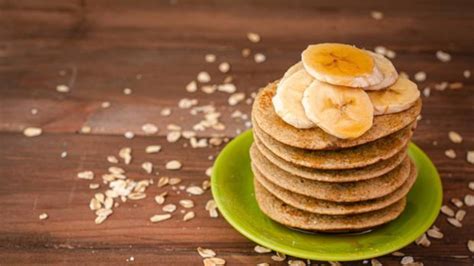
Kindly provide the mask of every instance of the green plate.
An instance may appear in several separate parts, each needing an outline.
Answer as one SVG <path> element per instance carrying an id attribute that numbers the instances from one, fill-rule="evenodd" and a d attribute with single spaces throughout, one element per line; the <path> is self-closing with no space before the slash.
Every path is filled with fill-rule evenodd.
<path id="1" fill-rule="evenodd" d="M 308 233 L 291 229 L 273 221 L 264 215 L 260 210 L 254 197 L 253 176 L 250 166 L 249 149 L 253 139 L 252 134 L 250 130 L 243 133 L 228 144 L 222 151 L 215 162 L 212 175 L 212 193 L 219 209 L 226 220 L 238 231 L 252 241 L 276 251 L 300 258 L 329 261 L 346 261 L 367 259 L 384 255 L 400 249 L 412 242 L 427 230 L 433 223 L 438 215 L 442 200 L 442 187 L 438 172 L 426 154 L 414 144 L 410 143 L 408 152 L 418 168 L 418 175 L 417 180 L 409 194 L 406 208 L 399 218 L 387 224 L 366 233 L 358 234 L 336 234 Z"/>

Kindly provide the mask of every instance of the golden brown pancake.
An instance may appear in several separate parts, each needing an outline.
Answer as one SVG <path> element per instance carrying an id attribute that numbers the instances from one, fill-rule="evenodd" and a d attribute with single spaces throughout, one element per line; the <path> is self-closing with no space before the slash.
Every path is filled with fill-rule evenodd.
<path id="1" fill-rule="evenodd" d="M 275 184 L 283 188 L 296 193 L 307 196 L 323 200 L 338 202 L 353 202 L 369 200 L 385 196 L 395 191 L 405 183 L 409 176 L 411 167 L 415 167 L 408 157 L 398 166 L 391 171 L 379 177 L 357 182 L 331 183 L 305 179 L 286 172 L 270 162 L 263 156 L 255 152 L 255 149 L 251 149 L 252 172 L 256 175 L 262 175 Z"/>
<path id="2" fill-rule="evenodd" d="M 290 227 L 308 230 L 330 232 L 338 232 L 359 231 L 381 225 L 397 218 L 402 212 L 406 204 L 406 199 L 404 198 L 397 202 L 383 209 L 360 214 L 346 215 L 325 215 L 312 213 L 297 209 L 279 200 L 269 192 L 258 182 L 254 179 L 255 193 L 256 199 L 259 206 L 263 213 L 273 220 L 282 224 Z"/>
<path id="3" fill-rule="evenodd" d="M 405 197 L 416 180 L 417 172 L 415 167 L 411 167 L 409 177 L 402 186 L 393 192 L 385 196 L 373 200 L 345 203 L 322 200 L 298 194 L 283 188 L 273 183 L 265 177 L 258 171 L 254 172 L 255 179 L 274 196 L 285 203 L 298 209 L 313 213 L 331 215 L 344 215 L 369 212 L 385 208 L 391 205 Z"/>
<path id="4" fill-rule="evenodd" d="M 407 145 L 412 133 L 411 125 L 386 137 L 359 146 L 337 150 L 312 150 L 296 148 L 282 143 L 276 140 L 261 130 L 259 124 L 254 121 L 253 126 L 254 140 L 258 147 L 264 146 L 279 157 L 294 164 L 311 168 L 322 169 L 348 169 L 364 167 L 392 157 L 403 149 Z"/>
<path id="5" fill-rule="evenodd" d="M 341 170 L 323 170 L 301 166 L 285 161 L 276 155 L 263 145 L 258 146 L 258 152 L 265 156 L 268 160 L 282 169 L 292 174 L 303 178 L 320 181 L 329 182 L 348 182 L 365 180 L 380 176 L 390 171 L 400 164 L 403 159 L 407 156 L 406 147 L 396 154 L 389 158 L 365 167 Z"/>
<path id="6" fill-rule="evenodd" d="M 414 106 L 402 112 L 377 116 L 374 116 L 373 125 L 368 131 L 358 138 L 352 139 L 340 139 L 329 134 L 317 127 L 309 129 L 299 129 L 292 126 L 283 121 L 275 112 L 272 102 L 272 98 L 275 93 L 277 82 L 269 84 L 259 92 L 254 102 L 252 109 L 252 115 L 261 129 L 273 138 L 286 145 L 304 149 L 313 149 L 317 150 L 326 149 L 335 149 L 351 147 L 371 142 L 392 134 L 407 127 L 415 121 L 421 111 L 421 99 L 418 100 Z"/>

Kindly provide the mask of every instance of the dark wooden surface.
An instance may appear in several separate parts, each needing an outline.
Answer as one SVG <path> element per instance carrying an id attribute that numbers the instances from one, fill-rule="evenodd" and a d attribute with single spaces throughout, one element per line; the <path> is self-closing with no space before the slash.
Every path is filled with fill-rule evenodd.
<path id="1" fill-rule="evenodd" d="M 173 1 L 16 1 L 0 0 L 0 261 L 2 265 L 30 263 L 123 264 L 133 255 L 135 263 L 190 265 L 203 263 L 196 251 L 197 246 L 212 248 L 230 265 L 272 262 L 269 255 L 258 255 L 253 250 L 254 244 L 231 228 L 223 218 L 210 219 L 204 209 L 205 202 L 211 198 L 210 192 L 194 198 L 196 218 L 186 223 L 177 218 L 153 225 L 147 219 L 160 210 L 152 198 L 160 190 L 154 185 L 149 189 L 145 200 L 122 204 L 103 225 L 95 225 L 88 203 L 94 192 L 87 187 L 89 182 L 75 178 L 78 171 L 93 170 L 98 175 L 104 173 L 109 165 L 104 157 L 117 153 L 120 147 L 129 146 L 134 149 L 134 162 L 127 169 L 133 178 L 148 177 L 140 168 L 140 162 L 151 160 L 161 173 L 182 177 L 186 184 L 198 184 L 206 179 L 204 172 L 212 163 L 208 156 L 217 154 L 222 147 L 200 149 L 182 148 L 184 141 L 172 144 L 166 142 L 166 125 L 173 122 L 189 129 L 197 119 L 176 106 L 182 97 L 198 98 L 201 104 L 213 103 L 223 115 L 221 120 L 226 124 L 225 137 L 234 138 L 237 129 L 245 130 L 245 123 L 229 118 L 230 113 L 237 109 L 249 114 L 250 106 L 244 103 L 231 108 L 227 104 L 227 94 L 221 92 L 208 95 L 201 92 L 190 95 L 183 88 L 202 70 L 208 70 L 216 81 L 224 79 L 215 66 L 204 62 L 204 55 L 209 52 L 230 63 L 238 90 L 249 94 L 268 82 L 280 77 L 286 68 L 295 62 L 307 44 L 328 41 L 351 43 L 371 49 L 381 44 L 398 52 L 394 62 L 399 70 L 412 74 L 423 69 L 428 75 L 427 81 L 420 84 L 420 89 L 444 81 L 465 83 L 461 90 L 432 91 L 430 98 L 424 98 L 423 118 L 413 139 L 434 161 L 443 179 L 445 204 L 453 197 L 461 197 L 470 191 L 466 185 L 474 178 L 474 166 L 466 162 L 466 150 L 474 150 L 474 108 L 473 79 L 463 79 L 463 69 L 474 71 L 474 1 L 395 1 L 390 5 L 382 1 Z M 425 248 L 412 244 L 401 251 L 428 265 L 472 265 L 473 259 L 465 244 L 474 236 L 474 212 L 464 207 L 468 211 L 461 229 L 454 228 L 440 215 L 436 223 L 445 234 L 445 239 L 432 241 L 431 247 Z M 247 47 L 265 54 L 268 60 L 262 65 L 241 57 L 240 50 Z M 184 169 L 175 173 L 164 171 L 164 161 L 176 158 L 184 162 Z M 139 127 L 148 121 L 160 126 L 159 134 L 144 137 Z M 40 126 L 44 131 L 42 136 L 27 139 L 21 132 L 27 126 Z M 144 146 L 155 143 L 163 145 L 163 152 L 153 156 L 143 153 Z M 452 144 L 446 136 L 451 129 L 465 137 L 462 144 Z M 434 55 L 437 50 L 448 51 L 453 57 L 451 62 L 441 63 Z M 248 31 L 258 32 L 263 38 L 259 44 L 250 43 L 245 36 Z M 401 258 L 386 256 L 378 259 L 385 265 L 398 265 Z M 370 17 L 370 10 L 381 10 L 386 17 L 378 22 Z M 70 84 L 71 92 L 63 95 L 55 90 L 57 84 Z M 448 159 L 443 152 L 452 147 L 458 154 L 457 159 Z M 170 117 L 161 117 L 158 112 L 166 106 L 174 110 Z M 77 133 L 84 124 L 92 127 L 92 134 L 86 135 Z M 132 140 L 125 139 L 122 134 L 129 129 L 138 135 Z M 39 222 L 38 215 L 43 212 L 49 213 L 49 220 Z M 99 107 L 102 101 L 110 101 L 112 106 L 106 110 Z M 126 96 L 121 91 L 127 87 L 133 89 L 132 95 Z M 168 201 L 176 203 L 180 196 L 172 194 Z M 203 131 L 199 136 L 208 137 L 215 131 Z M 59 158 L 62 151 L 68 151 L 68 158 Z M 38 108 L 37 116 L 30 113 L 32 108 Z"/>

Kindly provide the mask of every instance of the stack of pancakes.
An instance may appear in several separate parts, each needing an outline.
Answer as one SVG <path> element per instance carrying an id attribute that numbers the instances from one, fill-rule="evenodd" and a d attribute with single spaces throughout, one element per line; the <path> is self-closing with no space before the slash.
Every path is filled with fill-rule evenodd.
<path id="1" fill-rule="evenodd" d="M 393 220 L 401 214 L 406 204 L 406 196 L 416 179 L 416 168 L 407 154 L 407 147 L 421 109 L 421 102 L 419 98 L 415 105 L 402 112 L 377 116 L 373 119 L 373 126 L 363 135 L 354 139 L 338 139 L 317 127 L 309 129 L 298 129 L 284 122 L 275 112 L 271 101 L 276 89 L 276 83 L 271 83 L 260 91 L 255 100 L 252 110 L 254 141 L 250 151 L 254 179 L 256 199 L 262 211 L 273 220 L 291 227 L 313 231 L 342 232 L 366 230 Z"/>

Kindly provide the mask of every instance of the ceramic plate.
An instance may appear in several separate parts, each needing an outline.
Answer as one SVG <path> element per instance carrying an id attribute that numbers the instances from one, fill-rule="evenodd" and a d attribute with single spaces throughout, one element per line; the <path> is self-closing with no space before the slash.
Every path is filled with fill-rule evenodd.
<path id="1" fill-rule="evenodd" d="M 226 146 L 215 161 L 212 177 L 212 193 L 219 209 L 226 220 L 238 231 L 252 241 L 276 251 L 300 258 L 329 261 L 346 261 L 367 259 L 384 255 L 400 249 L 412 242 L 427 230 L 433 223 L 438 215 L 442 200 L 442 187 L 439 175 L 433 164 L 426 154 L 412 142 L 409 146 L 408 154 L 414 161 L 418 170 L 417 180 L 408 196 L 406 209 L 396 220 L 368 232 L 360 234 L 343 234 L 309 233 L 295 230 L 274 222 L 263 214 L 260 210 L 255 199 L 253 185 L 253 175 L 250 167 L 249 148 L 254 139 L 250 130 L 241 134 Z"/>

